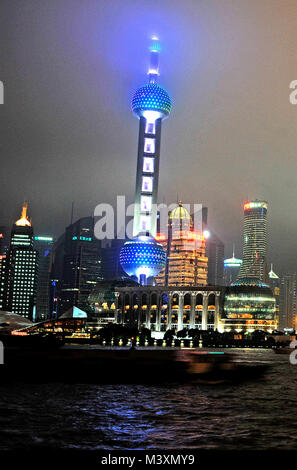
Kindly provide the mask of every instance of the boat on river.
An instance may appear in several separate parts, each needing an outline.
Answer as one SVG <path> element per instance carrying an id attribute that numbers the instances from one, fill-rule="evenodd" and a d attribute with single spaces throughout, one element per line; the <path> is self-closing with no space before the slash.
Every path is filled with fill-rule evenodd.
<path id="1" fill-rule="evenodd" d="M 261 364 L 249 364 L 236 361 L 233 354 L 224 351 L 210 350 L 206 349 L 154 347 L 104 347 L 97 345 L 63 344 L 63 340 L 56 337 L 21 336 L 13 338 L 6 338 L 4 353 L 4 364 L 0 369 L 0 381 L 50 382 L 85 383 L 155 383 L 192 381 L 210 383 L 220 383 L 247 380 L 263 375 L 268 366 Z"/>

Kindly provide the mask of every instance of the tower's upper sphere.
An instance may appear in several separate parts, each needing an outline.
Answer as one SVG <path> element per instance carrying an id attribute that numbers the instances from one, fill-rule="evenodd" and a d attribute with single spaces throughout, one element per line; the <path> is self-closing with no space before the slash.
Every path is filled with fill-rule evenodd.
<path id="1" fill-rule="evenodd" d="M 135 276 L 139 279 L 140 275 L 145 275 L 146 277 L 155 276 L 162 270 L 165 265 L 166 259 L 166 255 L 162 245 L 154 240 L 152 237 L 144 236 L 139 236 L 133 240 L 125 242 L 120 252 L 120 263 L 124 271 L 130 276 Z"/>
<path id="2" fill-rule="evenodd" d="M 167 91 L 155 83 L 150 83 L 138 89 L 135 93 L 132 100 L 132 109 L 134 113 L 138 116 L 142 116 L 145 111 L 155 111 L 160 113 L 160 117 L 164 118 L 168 116 L 171 110 L 172 105 L 170 97 Z"/>

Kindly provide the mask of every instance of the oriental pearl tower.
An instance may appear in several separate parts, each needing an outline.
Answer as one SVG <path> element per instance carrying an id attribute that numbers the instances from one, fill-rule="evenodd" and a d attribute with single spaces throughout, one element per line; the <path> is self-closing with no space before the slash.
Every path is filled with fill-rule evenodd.
<path id="1" fill-rule="evenodd" d="M 137 90 L 132 98 L 132 111 L 139 119 L 138 155 L 137 160 L 136 183 L 133 232 L 134 239 L 125 242 L 120 253 L 120 262 L 123 269 L 128 275 L 136 277 L 141 284 L 145 285 L 148 278 L 156 276 L 165 265 L 166 257 L 162 245 L 155 241 L 157 221 L 157 204 L 159 171 L 161 128 L 162 120 L 168 117 L 172 106 L 170 97 L 167 91 L 156 83 L 159 76 L 159 63 L 160 45 L 157 37 L 153 37 L 150 49 L 150 60 L 148 74 L 148 83 Z"/>

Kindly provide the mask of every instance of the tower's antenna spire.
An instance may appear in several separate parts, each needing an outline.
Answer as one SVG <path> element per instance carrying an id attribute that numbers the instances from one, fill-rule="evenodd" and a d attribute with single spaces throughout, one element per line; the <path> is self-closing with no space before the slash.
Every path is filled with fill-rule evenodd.
<path id="1" fill-rule="evenodd" d="M 233 259 L 235 256 L 235 245 L 233 242 Z"/>
<path id="2" fill-rule="evenodd" d="M 152 40 L 150 47 L 150 61 L 148 74 L 149 78 L 149 83 L 157 83 L 157 79 L 159 75 L 159 55 L 161 48 L 158 37 L 154 36 L 153 35 Z"/>

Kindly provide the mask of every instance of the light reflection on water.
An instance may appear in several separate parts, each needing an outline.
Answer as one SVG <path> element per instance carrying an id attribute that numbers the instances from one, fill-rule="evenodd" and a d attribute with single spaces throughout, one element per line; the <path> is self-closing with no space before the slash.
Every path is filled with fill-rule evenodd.
<path id="1" fill-rule="evenodd" d="M 163 386 L 134 385 L 40 384 L 21 384 L 0 386 L 0 449 L 9 449 L 15 447 L 41 446 L 45 445 L 57 448 L 106 449 L 190 448 L 249 449 L 280 448 L 285 449 L 297 448 L 295 416 L 296 404 L 297 366 L 290 366 L 287 355 L 276 355 L 270 350 L 243 350 L 238 352 L 240 360 L 270 362 L 272 367 L 263 379 L 238 385 L 180 385 L 176 384 Z"/>

